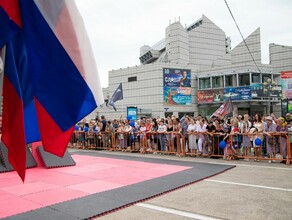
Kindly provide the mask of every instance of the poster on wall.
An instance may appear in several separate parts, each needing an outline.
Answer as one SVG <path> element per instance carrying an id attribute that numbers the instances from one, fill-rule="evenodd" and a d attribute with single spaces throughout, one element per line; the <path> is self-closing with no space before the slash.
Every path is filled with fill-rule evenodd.
<path id="1" fill-rule="evenodd" d="M 137 119 L 137 107 L 127 107 L 127 119 L 128 117 L 132 119 L 130 120 L 136 121 Z"/>
<path id="2" fill-rule="evenodd" d="M 190 70 L 182 69 L 178 69 L 164 68 L 163 71 L 163 93 L 164 105 L 191 105 L 192 103 L 192 98 L 191 79 L 191 72 Z"/>
<path id="3" fill-rule="evenodd" d="M 292 71 L 287 71 L 289 72 L 281 72 L 282 84 L 282 98 L 285 99 L 292 99 Z"/>

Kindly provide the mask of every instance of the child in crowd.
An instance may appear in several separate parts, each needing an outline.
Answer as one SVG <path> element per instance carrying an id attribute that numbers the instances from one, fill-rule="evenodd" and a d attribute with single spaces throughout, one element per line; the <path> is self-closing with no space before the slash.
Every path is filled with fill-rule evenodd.
<path id="1" fill-rule="evenodd" d="M 139 129 L 140 137 L 140 153 L 143 154 L 145 153 L 146 149 L 146 144 L 147 146 L 146 139 L 146 127 L 144 122 L 141 122 L 140 131 Z"/>
<path id="2" fill-rule="evenodd" d="M 242 145 L 244 152 L 244 157 L 246 161 L 249 161 L 250 151 L 251 144 L 249 136 L 248 137 L 249 131 L 249 127 L 248 122 L 244 120 L 243 123 L 242 127 L 242 131 L 243 137 L 242 138 L 243 142 L 242 140 Z"/>
<path id="3" fill-rule="evenodd" d="M 123 151 L 124 151 L 126 146 L 125 147 L 125 142 L 126 142 L 124 133 L 125 129 L 125 125 L 124 122 L 121 122 L 117 130 L 119 142 L 120 143 L 119 145 L 119 149 Z"/>

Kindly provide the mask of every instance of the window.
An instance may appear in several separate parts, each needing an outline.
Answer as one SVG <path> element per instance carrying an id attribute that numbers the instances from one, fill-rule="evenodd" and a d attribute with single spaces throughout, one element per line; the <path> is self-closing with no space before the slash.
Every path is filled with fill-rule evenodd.
<path id="1" fill-rule="evenodd" d="M 268 81 L 269 78 L 270 80 L 272 76 L 270 75 L 262 75 L 262 81 L 263 83 Z"/>
<path id="2" fill-rule="evenodd" d="M 137 77 L 136 76 L 134 77 L 128 77 L 128 82 L 132 82 L 137 81 Z"/>
<path id="3" fill-rule="evenodd" d="M 260 78 L 260 73 L 252 73 L 252 83 L 261 83 Z"/>
<path id="4" fill-rule="evenodd" d="M 199 81 L 199 89 L 206 89 L 211 88 L 210 77 L 206 78 L 200 78 Z"/>
<path id="5" fill-rule="evenodd" d="M 212 77 L 212 88 L 218 88 L 223 87 L 221 81 L 222 83 L 222 76 L 214 76 L 216 77 Z"/>
<path id="6" fill-rule="evenodd" d="M 239 86 L 246 86 L 250 85 L 250 80 L 249 73 L 245 73 L 247 74 L 239 74 Z"/>
<path id="7" fill-rule="evenodd" d="M 233 81 L 233 77 L 235 76 L 231 75 L 225 75 L 225 87 L 233 87 L 234 86 Z"/>

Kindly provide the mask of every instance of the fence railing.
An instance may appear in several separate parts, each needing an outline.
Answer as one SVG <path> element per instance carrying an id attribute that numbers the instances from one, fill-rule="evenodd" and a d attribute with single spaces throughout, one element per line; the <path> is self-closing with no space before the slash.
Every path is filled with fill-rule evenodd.
<path id="1" fill-rule="evenodd" d="M 173 154 L 181 157 L 188 156 L 194 157 L 198 156 L 205 157 L 222 158 L 227 160 L 238 159 L 242 159 L 249 160 L 254 159 L 255 161 L 268 160 L 271 162 L 278 161 L 282 161 L 287 164 L 291 164 L 291 151 L 290 136 L 286 133 L 275 132 L 267 134 L 263 133 L 244 134 L 238 133 L 233 134 L 217 133 L 211 134 L 207 132 L 193 132 L 189 133 L 185 136 L 178 132 L 166 132 L 162 133 L 154 132 L 117 132 L 113 133 L 107 132 L 102 132 L 96 133 L 94 132 L 74 131 L 69 144 L 70 147 L 76 147 L 86 149 L 138 152 L 142 154 L 147 153 Z M 221 141 L 225 141 L 226 145 L 222 144 Z M 255 141 L 257 138 L 257 143 L 261 145 L 256 145 Z"/>

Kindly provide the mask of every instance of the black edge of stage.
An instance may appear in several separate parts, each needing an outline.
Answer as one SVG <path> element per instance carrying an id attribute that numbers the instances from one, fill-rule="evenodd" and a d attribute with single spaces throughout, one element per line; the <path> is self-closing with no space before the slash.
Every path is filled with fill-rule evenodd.
<path id="1" fill-rule="evenodd" d="M 76 163 L 67 149 L 66 150 L 63 157 L 59 157 L 51 153 L 45 151 L 43 147 L 44 146 L 38 146 L 37 149 L 37 151 L 41 158 L 46 168 L 53 168 L 71 166 L 75 166 L 76 164 Z"/>
<path id="2" fill-rule="evenodd" d="M 45 207 L 5 218 L 3 219 L 12 220 L 37 220 L 41 219 L 43 220 L 56 219 L 60 220 L 75 219 L 86 219 L 106 214 L 119 209 L 163 194 L 194 183 L 218 174 L 235 167 L 234 165 L 209 164 L 207 163 L 172 160 L 164 159 L 139 157 L 123 155 L 105 154 L 97 152 L 85 151 L 80 151 L 72 153 L 73 154 L 100 157 L 104 157 L 124 160 L 145 162 L 181 166 L 187 166 L 192 168 L 183 171 L 160 177 L 123 187 L 98 193 Z"/>
<path id="3" fill-rule="evenodd" d="M 12 166 L 9 162 L 8 157 L 8 150 L 6 146 L 1 142 L 0 143 L 0 173 L 3 172 L 15 171 L 14 170 Z M 34 158 L 32 154 L 30 149 L 29 148 L 27 144 L 26 149 L 26 168 L 32 168 L 37 166 L 36 160 Z"/>

